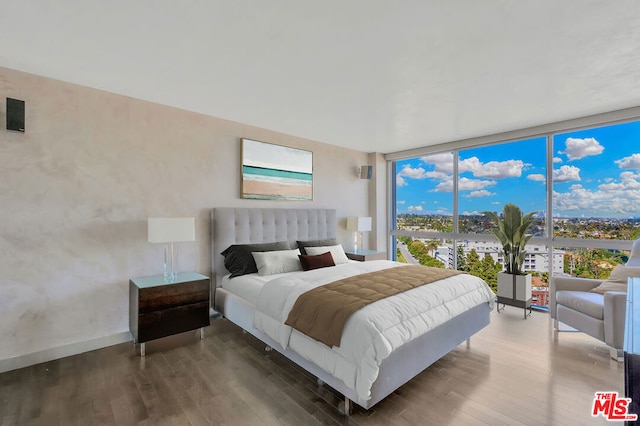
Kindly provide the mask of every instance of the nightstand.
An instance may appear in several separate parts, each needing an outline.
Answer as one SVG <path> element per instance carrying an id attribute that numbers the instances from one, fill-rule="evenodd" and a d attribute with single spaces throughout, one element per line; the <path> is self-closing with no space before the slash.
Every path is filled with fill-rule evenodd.
<path id="1" fill-rule="evenodd" d="M 382 260 L 386 259 L 386 254 L 387 253 L 373 250 L 358 250 L 356 251 L 346 252 L 347 257 L 352 260 L 358 261 L 377 260 Z"/>
<path id="2" fill-rule="evenodd" d="M 140 355 L 145 357 L 145 342 L 190 330 L 200 328 L 200 339 L 204 338 L 204 327 L 210 325 L 209 313 L 210 305 L 210 277 L 194 272 L 178 273 L 176 280 L 166 282 L 163 276 L 136 278 L 130 280 L 130 301 L 129 320 L 130 330 L 134 339 L 134 344 L 140 343 Z"/>

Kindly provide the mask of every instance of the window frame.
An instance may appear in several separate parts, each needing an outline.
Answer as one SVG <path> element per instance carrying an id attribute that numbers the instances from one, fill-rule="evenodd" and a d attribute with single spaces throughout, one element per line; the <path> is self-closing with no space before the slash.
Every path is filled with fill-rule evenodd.
<path id="1" fill-rule="evenodd" d="M 568 120 L 512 131 L 456 141 L 386 154 L 383 156 L 388 164 L 389 199 L 388 203 L 389 231 L 389 255 L 395 260 L 396 236 L 407 236 L 417 238 L 444 239 L 452 240 L 454 245 L 463 240 L 488 241 L 497 241 L 492 234 L 478 234 L 460 233 L 458 225 L 458 181 L 459 177 L 458 164 L 460 150 L 541 137 L 546 137 L 546 193 L 545 236 L 531 237 L 530 244 L 547 246 L 547 254 L 552 258 L 554 249 L 565 247 L 630 250 L 633 242 L 629 240 L 554 237 L 553 230 L 553 140 L 554 135 L 640 121 L 640 106 Z M 409 231 L 396 229 L 397 219 L 396 190 L 396 161 L 435 154 L 452 151 L 454 156 L 453 205 L 453 232 Z M 549 266 L 549 277 L 553 276 L 553 267 Z M 457 260 L 454 256 L 454 265 L 457 269 Z"/>

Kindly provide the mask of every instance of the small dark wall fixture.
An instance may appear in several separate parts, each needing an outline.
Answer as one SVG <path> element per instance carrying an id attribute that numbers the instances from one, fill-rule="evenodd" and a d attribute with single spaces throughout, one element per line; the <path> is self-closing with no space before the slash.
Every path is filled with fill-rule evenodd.
<path id="1" fill-rule="evenodd" d="M 25 101 L 11 98 L 6 98 L 6 126 L 7 130 L 19 131 L 20 132 L 25 132 Z"/>
<path id="2" fill-rule="evenodd" d="M 372 178 L 372 166 L 370 165 L 364 165 L 360 167 L 359 173 L 359 177 L 362 179 L 367 179 L 367 180 Z"/>

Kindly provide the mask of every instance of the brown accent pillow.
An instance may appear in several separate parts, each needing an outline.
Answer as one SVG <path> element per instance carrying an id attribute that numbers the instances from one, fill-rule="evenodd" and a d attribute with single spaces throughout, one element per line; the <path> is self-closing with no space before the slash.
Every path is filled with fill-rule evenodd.
<path id="1" fill-rule="evenodd" d="M 327 267 L 335 266 L 331 252 L 327 252 L 322 254 L 316 255 L 298 255 L 303 269 L 305 271 Z"/>
<path id="2" fill-rule="evenodd" d="M 601 283 L 602 284 L 589 291 L 602 294 L 609 291 L 627 292 L 627 286 L 628 278 L 635 277 L 640 277 L 640 267 L 629 267 L 622 265 L 618 265 L 612 272 L 609 278 Z"/>

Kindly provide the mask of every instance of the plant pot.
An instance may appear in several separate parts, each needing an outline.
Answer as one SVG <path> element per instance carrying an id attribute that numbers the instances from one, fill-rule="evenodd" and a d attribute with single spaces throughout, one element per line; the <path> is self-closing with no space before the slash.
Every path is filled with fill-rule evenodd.
<path id="1" fill-rule="evenodd" d="M 532 297 L 532 279 L 530 274 L 524 275 L 515 275 L 516 285 L 515 297 L 514 298 L 513 285 L 513 279 L 514 275 L 502 272 L 498 272 L 498 297 L 506 299 L 510 299 L 522 301 L 529 301 Z"/>

